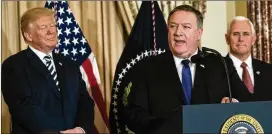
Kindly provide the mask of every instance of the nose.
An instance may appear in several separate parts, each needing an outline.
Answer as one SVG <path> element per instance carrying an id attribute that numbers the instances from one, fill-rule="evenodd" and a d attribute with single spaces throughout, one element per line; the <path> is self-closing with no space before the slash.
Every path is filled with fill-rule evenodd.
<path id="1" fill-rule="evenodd" d="M 243 36 L 241 35 L 239 35 L 238 40 L 239 42 L 243 42 Z"/>
<path id="2" fill-rule="evenodd" d="M 183 31 L 182 26 L 178 25 L 180 26 L 177 26 L 176 30 L 174 34 L 176 35 L 174 36 L 179 36 L 183 35 Z"/>
<path id="3" fill-rule="evenodd" d="M 50 27 L 47 32 L 47 34 L 52 34 L 57 32 L 57 31 L 56 27 Z"/>

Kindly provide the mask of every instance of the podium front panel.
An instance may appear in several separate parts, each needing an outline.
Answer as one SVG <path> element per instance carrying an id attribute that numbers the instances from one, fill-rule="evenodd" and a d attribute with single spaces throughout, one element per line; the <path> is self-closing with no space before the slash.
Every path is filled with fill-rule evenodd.
<path id="1" fill-rule="evenodd" d="M 187 105 L 183 106 L 182 117 L 182 125 L 183 133 L 220 133 L 223 131 L 236 132 L 240 131 L 246 132 L 246 131 L 250 132 L 257 131 L 261 132 L 261 128 L 265 133 L 272 133 L 272 102 L 266 101 L 268 102 L 245 102 L 241 103 L 223 104 L 215 104 L 193 105 Z"/>

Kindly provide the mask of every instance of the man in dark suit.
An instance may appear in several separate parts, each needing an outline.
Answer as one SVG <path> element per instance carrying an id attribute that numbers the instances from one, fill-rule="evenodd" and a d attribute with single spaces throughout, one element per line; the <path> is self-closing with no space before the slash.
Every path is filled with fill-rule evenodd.
<path id="1" fill-rule="evenodd" d="M 94 117 L 94 103 L 87 92 L 85 82 L 82 80 L 79 68 L 73 61 L 60 55 L 56 55 L 52 54 L 53 49 L 57 46 L 57 31 L 55 19 L 55 12 L 46 8 L 34 8 L 24 13 L 21 19 L 21 26 L 22 34 L 26 43 L 30 45 L 28 48 L 10 57 L 3 62 L 2 67 L 2 91 L 5 101 L 8 105 L 12 120 L 12 133 L 24 134 L 53 133 L 90 133 L 93 125 Z"/>
<path id="2" fill-rule="evenodd" d="M 132 81 L 131 92 L 129 95 L 128 102 L 123 112 L 126 116 L 126 122 L 129 129 L 137 133 L 150 133 L 154 132 L 171 117 L 174 112 L 182 105 L 206 104 L 213 103 L 220 103 L 222 98 L 229 95 L 223 65 L 220 60 L 220 58 L 213 55 L 207 56 L 200 60 L 194 60 L 194 56 L 201 52 L 198 49 L 203 29 L 203 17 L 199 11 L 188 5 L 181 5 L 172 10 L 169 15 L 168 22 L 168 35 L 169 45 L 171 52 L 165 52 L 165 53 L 147 60 L 139 64 L 137 72 Z M 179 121 L 175 122 L 176 126 L 172 126 L 171 131 L 169 127 L 168 133 L 181 133 L 181 121 L 179 117 L 177 117 Z"/>
<path id="3" fill-rule="evenodd" d="M 235 70 L 229 72 L 235 72 L 231 74 L 231 80 L 233 84 L 232 89 L 233 96 L 241 102 L 250 101 L 265 101 L 272 100 L 272 86 L 271 82 L 272 74 L 272 65 L 259 60 L 255 59 L 251 56 L 252 46 L 254 45 L 256 38 L 255 30 L 253 25 L 251 21 L 247 18 L 242 16 L 235 16 L 229 23 L 227 31 L 225 35 L 226 41 L 230 48 L 230 52 L 225 58 L 228 63 L 230 70 Z"/>

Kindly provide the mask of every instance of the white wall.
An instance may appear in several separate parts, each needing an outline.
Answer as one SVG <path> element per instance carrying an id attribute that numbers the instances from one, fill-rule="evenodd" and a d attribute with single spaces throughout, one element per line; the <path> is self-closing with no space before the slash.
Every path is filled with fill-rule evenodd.
<path id="1" fill-rule="evenodd" d="M 207 10 L 205 14 L 203 30 L 202 42 L 202 46 L 207 47 L 214 49 L 218 51 L 223 55 L 226 55 L 228 51 L 228 47 L 225 41 L 225 37 L 224 35 L 227 28 L 227 5 L 226 1 L 207 1 Z"/>

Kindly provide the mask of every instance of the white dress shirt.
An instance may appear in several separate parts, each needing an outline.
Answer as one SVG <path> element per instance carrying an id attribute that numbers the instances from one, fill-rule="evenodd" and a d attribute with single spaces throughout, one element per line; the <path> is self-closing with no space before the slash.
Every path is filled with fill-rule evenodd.
<path id="1" fill-rule="evenodd" d="M 242 61 L 231 54 L 229 52 L 229 56 L 232 60 L 234 65 L 241 80 L 242 80 L 242 79 L 243 67 L 242 69 L 241 65 L 243 61 Z M 247 69 L 249 73 L 253 86 L 254 86 L 254 73 L 252 63 L 252 57 L 250 56 L 244 61 L 247 65 Z"/>
<path id="2" fill-rule="evenodd" d="M 177 72 L 179 76 L 181 83 L 182 81 L 182 71 L 183 63 L 182 65 L 181 61 L 186 60 L 186 59 L 181 58 L 177 57 L 174 55 L 173 55 L 175 63 L 177 70 Z M 191 72 L 192 80 L 192 85 L 194 85 L 195 72 L 196 64 L 191 62 L 189 63 L 189 64 Z M 190 57 L 188 59 L 189 60 L 191 61 L 191 58 L 192 56 L 197 54 L 198 50 L 196 50 L 194 54 Z"/>
<path id="3" fill-rule="evenodd" d="M 53 59 L 52 52 L 51 52 L 48 54 L 46 54 L 40 51 L 29 45 L 29 47 L 39 58 L 46 66 L 46 60 L 45 62 L 44 58 L 46 55 L 50 55 L 51 57 L 51 59 L 50 59 L 53 64 L 53 66 L 55 69 L 56 71 L 56 69 Z"/>

